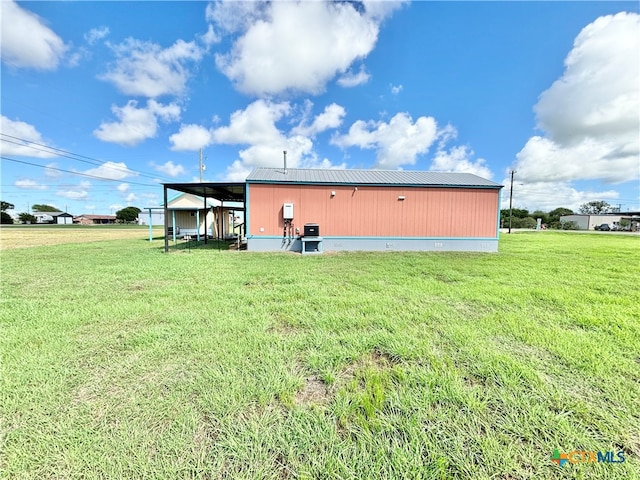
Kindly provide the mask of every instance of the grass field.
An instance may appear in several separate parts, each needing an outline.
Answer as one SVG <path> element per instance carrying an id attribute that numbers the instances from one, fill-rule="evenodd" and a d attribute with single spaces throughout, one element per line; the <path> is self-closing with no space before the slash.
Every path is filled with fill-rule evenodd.
<path id="1" fill-rule="evenodd" d="M 502 235 L 499 254 L 429 253 L 355 253 L 308 256 L 194 249 L 162 254 L 162 242 L 145 242 L 146 231 L 138 230 L 138 238 L 1 250 L 0 408 L 2 435 L 0 471 L 3 478 L 168 478 L 428 478 L 517 479 L 592 478 L 621 479 L 640 478 L 640 342 L 639 237 L 552 232 Z M 568 463 L 561 468 L 550 461 L 554 448 L 566 454 L 574 450 L 623 452 L 624 463 Z M 9 244 L 21 229 L 2 229 L 2 242 Z"/>
<path id="2" fill-rule="evenodd" d="M 111 240 L 136 239 L 144 238 L 146 231 L 148 236 L 148 227 L 144 226 L 130 225 L 49 225 L 3 226 L 0 230 L 0 249 L 28 248 L 40 246 L 66 244 L 75 244 Z M 162 227 L 155 227 L 154 232 L 162 235 Z"/>

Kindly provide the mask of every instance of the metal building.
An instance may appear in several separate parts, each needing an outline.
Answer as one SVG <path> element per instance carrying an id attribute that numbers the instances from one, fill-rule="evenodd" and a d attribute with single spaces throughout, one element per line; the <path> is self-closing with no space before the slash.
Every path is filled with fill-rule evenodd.
<path id="1" fill-rule="evenodd" d="M 255 251 L 279 251 L 288 250 L 306 253 L 346 250 L 473 251 L 496 252 L 498 248 L 500 195 L 502 185 L 471 174 L 416 171 L 306 169 L 257 168 L 247 178 L 245 183 L 215 183 L 165 184 L 165 198 L 169 189 L 224 201 L 243 202 L 245 212 L 245 234 L 247 250 Z"/>

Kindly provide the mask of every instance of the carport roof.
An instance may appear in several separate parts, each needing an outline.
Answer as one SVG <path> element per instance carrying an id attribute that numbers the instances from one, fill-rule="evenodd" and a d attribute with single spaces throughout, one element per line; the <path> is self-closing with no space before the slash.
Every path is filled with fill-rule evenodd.
<path id="1" fill-rule="evenodd" d="M 226 182 L 203 182 L 201 183 L 167 183 L 163 184 L 165 188 L 180 192 L 193 194 L 201 197 L 212 198 L 222 201 L 245 202 L 245 182 L 236 182 L 232 183 Z"/>

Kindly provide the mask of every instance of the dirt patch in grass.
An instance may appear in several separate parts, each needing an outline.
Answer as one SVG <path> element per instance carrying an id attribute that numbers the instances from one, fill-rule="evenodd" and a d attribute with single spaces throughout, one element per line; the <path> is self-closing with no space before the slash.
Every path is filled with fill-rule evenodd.
<path id="1" fill-rule="evenodd" d="M 284 336 L 289 336 L 298 333 L 302 328 L 298 325 L 294 323 L 296 322 L 287 316 L 287 315 L 280 312 L 276 312 L 271 314 L 273 319 L 273 323 L 268 329 L 269 332 Z"/>
<path id="2" fill-rule="evenodd" d="M 387 370 L 400 363 L 400 358 L 379 349 L 375 349 L 370 353 L 350 363 L 339 373 L 338 378 L 340 381 L 344 382 L 354 378 L 357 372 L 364 369 L 381 370 Z"/>
<path id="3" fill-rule="evenodd" d="M 632 454 L 639 458 L 640 458 L 640 432 L 636 433 L 630 435 L 627 441 L 624 442 L 626 443 L 620 447 L 627 455 Z"/>
<path id="4" fill-rule="evenodd" d="M 297 476 L 284 455 L 281 453 L 277 453 L 274 460 L 274 468 L 278 474 L 278 478 L 283 479 L 287 479 L 297 477 Z"/>
<path id="5" fill-rule="evenodd" d="M 326 404 L 331 398 L 327 385 L 316 375 L 312 375 L 307 377 L 306 376 L 304 387 L 295 394 L 294 399 L 295 405 Z"/>
<path id="6" fill-rule="evenodd" d="M 219 434 L 218 432 L 219 428 L 215 421 L 212 425 L 208 418 L 202 418 L 195 427 L 193 435 L 193 444 L 197 447 L 208 447 L 213 444 L 218 440 Z"/>

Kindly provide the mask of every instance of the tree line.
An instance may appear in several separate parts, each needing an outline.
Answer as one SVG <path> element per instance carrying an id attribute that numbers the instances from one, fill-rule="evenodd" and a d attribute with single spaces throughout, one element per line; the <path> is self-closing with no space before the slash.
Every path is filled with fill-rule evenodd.
<path id="1" fill-rule="evenodd" d="M 136 221 L 141 210 L 138 207 L 130 206 L 117 211 L 116 214 L 116 220 L 125 223 L 130 223 Z M 13 224 L 14 220 L 7 211 L 15 208 L 14 204 L 0 200 L 0 212 L 1 216 L 0 221 L 1 224 Z M 30 208 L 34 212 L 61 212 L 63 211 L 51 205 L 43 204 L 35 204 Z M 36 223 L 37 219 L 35 215 L 27 212 L 22 212 L 18 214 L 18 220 L 22 223 Z"/>

